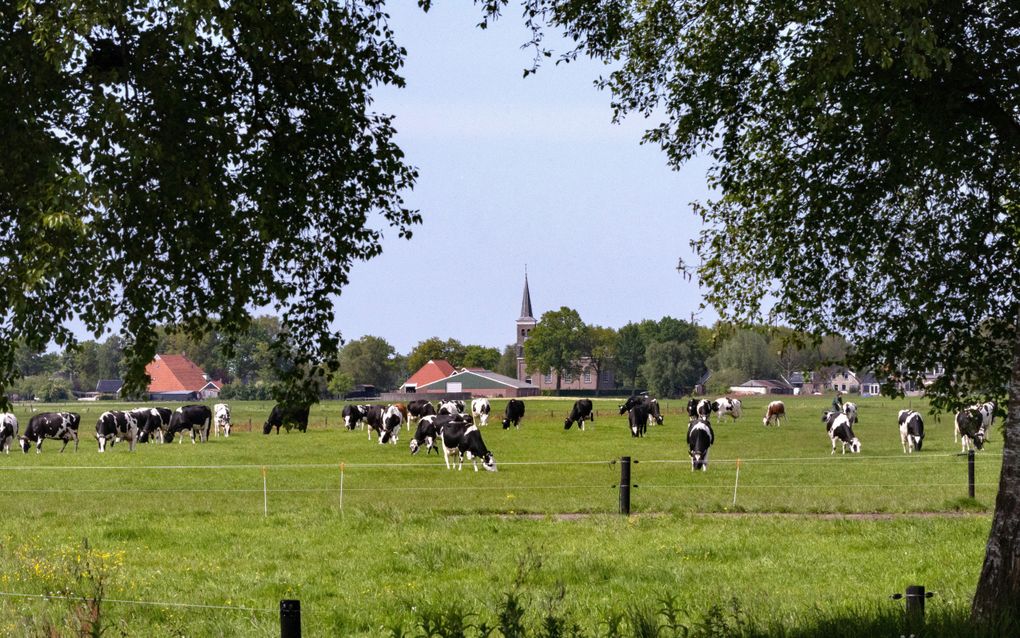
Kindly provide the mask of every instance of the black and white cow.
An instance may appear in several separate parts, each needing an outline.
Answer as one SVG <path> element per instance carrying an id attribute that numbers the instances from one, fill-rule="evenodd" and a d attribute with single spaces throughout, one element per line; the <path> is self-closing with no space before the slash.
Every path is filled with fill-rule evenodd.
<path id="1" fill-rule="evenodd" d="M 231 412 L 228 404 L 218 403 L 213 406 L 214 426 L 215 436 L 219 437 L 221 428 L 225 438 L 230 436 L 230 431 L 232 426 L 231 419 Z"/>
<path id="2" fill-rule="evenodd" d="M 569 414 L 564 423 L 564 429 L 569 430 L 574 423 L 578 423 L 578 428 L 583 431 L 585 428 L 585 420 L 595 421 L 592 401 L 588 399 L 578 399 L 574 404 Z"/>
<path id="3" fill-rule="evenodd" d="M 519 425 L 525 414 L 525 405 L 523 401 L 516 399 L 510 399 L 505 408 L 504 419 L 502 422 L 503 429 L 508 430 L 512 424 L 517 429 L 519 429 Z"/>
<path id="4" fill-rule="evenodd" d="M 633 437 L 643 437 L 646 433 L 649 421 L 652 417 L 651 413 L 652 405 L 651 401 L 643 401 L 634 404 L 627 412 L 629 425 Z"/>
<path id="5" fill-rule="evenodd" d="M 389 442 L 395 445 L 398 440 L 398 436 L 402 425 L 405 419 L 406 407 L 400 404 L 387 406 L 382 417 L 385 434 L 379 438 L 379 443 Z"/>
<path id="6" fill-rule="evenodd" d="M 211 427 L 212 419 L 212 412 L 208 406 L 196 404 L 182 406 L 176 409 L 172 414 L 165 438 L 166 442 L 172 442 L 174 437 L 181 433 L 179 444 L 183 442 L 183 431 L 189 431 L 192 444 L 196 444 L 196 436 L 203 442 L 207 442 Z"/>
<path id="7" fill-rule="evenodd" d="M 489 400 L 486 398 L 477 398 L 472 400 L 471 405 L 471 415 L 479 419 L 479 425 L 484 426 L 486 425 L 491 411 L 491 406 Z"/>
<path id="8" fill-rule="evenodd" d="M 898 420 L 901 442 L 904 453 L 913 452 L 914 450 L 921 451 L 924 437 L 924 426 L 922 418 L 919 412 L 905 409 L 898 412 Z"/>
<path id="9" fill-rule="evenodd" d="M 48 412 L 34 415 L 30 420 L 24 432 L 19 438 L 19 443 L 24 453 L 28 453 L 30 447 L 33 441 L 36 447 L 37 453 L 41 453 L 41 446 L 44 438 L 59 439 L 64 442 L 60 452 L 63 452 L 69 441 L 73 440 L 75 452 L 78 448 L 78 430 L 80 423 L 80 414 L 71 412 Z"/>
<path id="10" fill-rule="evenodd" d="M 697 420 L 698 416 L 697 406 L 700 400 L 692 398 L 688 401 L 686 409 L 689 417 L 690 422 Z"/>
<path id="11" fill-rule="evenodd" d="M 657 399 L 653 398 L 649 398 L 648 403 L 649 408 L 648 421 L 648 425 L 663 425 L 663 419 Z"/>
<path id="12" fill-rule="evenodd" d="M 346 429 L 350 430 L 354 430 L 359 421 L 363 420 L 367 415 L 368 406 L 350 404 L 343 406 L 342 415 Z"/>
<path id="13" fill-rule="evenodd" d="M 147 418 L 143 410 L 126 412 L 120 411 L 107 411 L 101 414 L 96 424 L 95 433 L 98 444 L 98 450 L 101 454 L 106 450 L 107 444 L 111 447 L 117 442 L 124 440 L 129 441 L 129 451 L 133 452 L 139 436 L 139 418 Z"/>
<path id="14" fill-rule="evenodd" d="M 420 417 L 418 420 L 415 432 L 410 442 L 410 450 L 412 455 L 417 453 L 422 446 L 425 447 L 427 456 L 434 449 L 438 455 L 438 450 L 435 442 L 440 435 L 440 424 L 436 421 L 442 419 L 447 421 L 453 419 L 454 417 L 447 415 L 438 416 L 433 414 Z"/>
<path id="15" fill-rule="evenodd" d="M 9 454 L 10 449 L 10 445 L 13 439 L 18 436 L 19 426 L 16 416 L 12 413 L 2 413 L 0 416 L 0 448 L 4 453 Z"/>
<path id="16" fill-rule="evenodd" d="M 161 407 L 153 408 L 141 408 L 130 411 L 135 415 L 139 425 L 139 442 L 144 443 L 149 442 L 150 439 L 156 439 L 162 444 L 165 440 L 165 435 L 169 428 L 170 421 L 173 413 L 170 409 Z"/>
<path id="17" fill-rule="evenodd" d="M 310 408 L 310 405 L 302 405 L 286 406 L 282 404 L 275 404 L 268 418 L 263 427 L 263 434 L 266 435 L 270 434 L 273 428 L 276 427 L 276 433 L 279 434 L 281 426 L 289 432 L 293 427 L 302 433 L 307 431 Z"/>
<path id="18" fill-rule="evenodd" d="M 849 418 L 851 426 L 858 424 L 858 411 L 856 403 L 851 402 L 847 402 L 842 404 L 842 412 Z"/>
<path id="19" fill-rule="evenodd" d="M 370 442 L 373 432 L 376 432 L 380 445 L 390 441 L 395 444 L 401 423 L 400 413 L 395 406 L 367 405 L 365 419 L 367 434 Z"/>
<path id="20" fill-rule="evenodd" d="M 714 443 L 714 433 L 708 419 L 700 419 L 690 423 L 687 433 L 687 440 L 692 467 L 692 471 L 699 469 L 703 471 L 707 471 L 709 447 Z"/>
<path id="21" fill-rule="evenodd" d="M 742 413 L 742 407 L 741 402 L 737 399 L 733 399 L 725 397 L 721 397 L 714 402 L 719 416 L 717 422 L 721 422 L 724 416 L 730 416 L 734 421 L 741 417 Z"/>
<path id="22" fill-rule="evenodd" d="M 828 432 L 832 445 L 832 449 L 831 454 L 834 454 L 837 441 L 841 442 L 842 448 L 842 454 L 845 454 L 848 445 L 852 453 L 860 453 L 861 449 L 861 445 L 859 439 L 854 435 L 849 417 L 845 414 L 838 414 L 829 428 Z"/>
<path id="23" fill-rule="evenodd" d="M 454 415 L 463 414 L 465 409 L 465 403 L 461 400 L 449 400 L 440 402 L 440 406 L 437 414 L 442 415 Z"/>
<path id="24" fill-rule="evenodd" d="M 453 453 L 457 452 L 458 456 L 457 470 L 461 470 L 465 456 L 471 461 L 475 471 L 478 472 L 477 460 L 481 458 L 483 469 L 495 472 L 497 468 L 493 454 L 486 447 L 477 426 L 463 421 L 451 420 L 443 425 L 441 429 L 441 436 L 447 469 L 451 468 L 449 457 Z"/>
<path id="25" fill-rule="evenodd" d="M 960 436 L 961 446 L 961 452 L 967 452 L 972 445 L 978 450 L 982 449 L 986 439 L 987 434 L 982 413 L 976 408 L 968 408 L 958 412 L 955 416 L 955 427 Z"/>
<path id="26" fill-rule="evenodd" d="M 417 421 L 426 416 L 437 414 L 435 406 L 429 401 L 420 399 L 412 401 L 407 404 L 408 418 L 408 426 L 410 429 L 411 421 Z"/>

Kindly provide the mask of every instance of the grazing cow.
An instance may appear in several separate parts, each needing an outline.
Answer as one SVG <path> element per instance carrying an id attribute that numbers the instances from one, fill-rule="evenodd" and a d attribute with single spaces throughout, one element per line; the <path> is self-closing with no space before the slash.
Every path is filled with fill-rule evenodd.
<path id="1" fill-rule="evenodd" d="M 832 449 L 831 454 L 834 454 L 837 440 L 842 444 L 842 453 L 845 454 L 848 445 L 852 453 L 860 453 L 861 449 L 861 445 L 859 439 L 854 435 L 849 417 L 845 414 L 838 414 L 829 428 L 828 432 L 832 445 Z"/>
<path id="2" fill-rule="evenodd" d="M 10 449 L 10 445 L 13 439 L 18 436 L 19 426 L 16 416 L 12 413 L 2 413 L 0 416 L 0 448 L 4 453 L 9 454 Z"/>
<path id="3" fill-rule="evenodd" d="M 383 413 L 382 420 L 385 434 L 381 435 L 378 440 L 380 444 L 388 442 L 396 445 L 401 427 L 406 417 L 406 408 L 401 404 L 395 404 L 387 407 Z"/>
<path id="4" fill-rule="evenodd" d="M 471 405 L 471 411 L 472 417 L 477 417 L 481 426 L 486 426 L 491 410 L 491 406 L 489 400 L 486 398 L 477 398 L 472 400 Z"/>
<path id="5" fill-rule="evenodd" d="M 289 431 L 294 428 L 301 432 L 307 432 L 310 405 L 291 405 L 276 404 L 263 427 L 263 434 L 268 436 L 274 426 L 278 435 L 281 427 Z"/>
<path id="6" fill-rule="evenodd" d="M 852 402 L 847 402 L 842 405 L 842 410 L 843 414 L 847 415 L 850 421 L 851 425 L 857 424 L 858 420 L 858 415 L 857 405 Z"/>
<path id="7" fill-rule="evenodd" d="M 724 416 L 729 415 L 734 421 L 742 415 L 742 409 L 741 402 L 737 399 L 732 399 L 725 397 L 717 399 L 714 403 L 719 416 L 717 422 L 721 422 Z"/>
<path id="8" fill-rule="evenodd" d="M 136 416 L 139 426 L 139 442 L 146 443 L 155 435 L 159 442 L 163 444 L 172 416 L 172 411 L 167 408 L 157 407 L 155 408 L 140 408 L 132 411 Z"/>
<path id="9" fill-rule="evenodd" d="M 649 398 L 648 403 L 649 407 L 648 424 L 663 425 L 663 417 L 662 417 L 657 399 L 653 398 Z"/>
<path id="10" fill-rule="evenodd" d="M 133 452 L 139 436 L 139 417 L 145 417 L 143 410 L 129 412 L 117 411 L 106 411 L 98 419 L 95 430 L 98 443 L 98 450 L 101 454 L 105 451 L 107 443 L 111 446 L 123 439 L 129 440 L 129 451 Z"/>
<path id="11" fill-rule="evenodd" d="M 427 415 L 419 418 L 414 435 L 410 442 L 410 450 L 412 455 L 417 453 L 421 446 L 425 446 L 427 455 L 434 449 L 438 455 L 438 450 L 435 443 L 440 434 L 439 424 L 437 424 L 437 419 L 453 419 L 448 415 L 439 416 L 435 415 Z"/>
<path id="12" fill-rule="evenodd" d="M 960 433 L 961 451 L 965 452 L 969 450 L 972 444 L 978 450 L 982 450 L 986 437 L 986 430 L 982 413 L 976 408 L 968 408 L 958 412 L 955 416 L 955 423 L 956 431 Z"/>
<path id="13" fill-rule="evenodd" d="M 212 411 L 206 405 L 186 405 L 176 409 L 172 414 L 165 438 L 166 442 L 171 442 L 178 433 L 182 434 L 179 443 L 183 443 L 183 431 L 189 431 L 192 444 L 196 444 L 196 435 L 203 442 L 207 442 L 211 427 L 212 419 Z"/>
<path id="14" fill-rule="evenodd" d="M 438 412 L 439 415 L 454 415 L 463 414 L 465 407 L 463 400 L 449 400 L 447 401 L 440 402 L 440 406 Z"/>
<path id="15" fill-rule="evenodd" d="M 19 443 L 24 453 L 28 453 L 31 443 L 35 443 L 37 453 L 41 453 L 41 446 L 44 438 L 58 439 L 63 440 L 62 453 L 70 440 L 74 440 L 74 450 L 78 450 L 78 430 L 80 423 L 80 414 L 71 412 L 47 412 L 34 415 L 30 420 L 24 432 L 19 438 Z"/>
<path id="16" fill-rule="evenodd" d="M 512 425 L 519 430 L 519 425 L 525 414 L 525 406 L 524 402 L 517 399 L 510 399 L 505 408 L 505 417 L 502 423 L 503 429 L 506 430 Z"/>
<path id="17" fill-rule="evenodd" d="M 640 394 L 632 395 L 627 399 L 625 403 L 619 406 L 619 414 L 621 415 L 625 414 L 636 405 L 650 401 L 653 399 L 646 393 L 642 393 Z"/>
<path id="18" fill-rule="evenodd" d="M 922 418 L 919 412 L 905 409 L 898 412 L 898 420 L 901 442 L 904 454 L 908 452 L 912 453 L 914 450 L 921 451 L 924 434 L 924 426 Z"/>
<path id="19" fill-rule="evenodd" d="M 774 423 L 778 428 L 781 422 L 780 419 L 786 420 L 785 405 L 782 401 L 773 401 L 768 404 L 765 415 L 763 418 L 763 426 L 771 426 Z"/>
<path id="20" fill-rule="evenodd" d="M 353 430 L 359 422 L 366 417 L 368 406 L 348 404 L 343 407 L 342 416 L 346 429 Z M 416 402 L 412 402 L 413 406 Z"/>
<path id="21" fill-rule="evenodd" d="M 707 471 L 709 447 L 714 443 L 714 433 L 707 419 L 700 419 L 690 423 L 687 433 L 687 440 L 692 467 L 692 471 L 699 469 L 703 471 Z"/>
<path id="22" fill-rule="evenodd" d="M 642 437 L 645 435 L 649 421 L 653 418 L 651 414 L 652 404 L 651 400 L 646 402 L 640 402 L 631 407 L 628 412 L 628 420 L 630 429 L 633 437 Z"/>
<path id="23" fill-rule="evenodd" d="M 585 421 L 588 420 L 594 422 L 593 404 L 591 400 L 587 399 L 580 399 L 575 402 L 569 415 L 564 423 L 564 429 L 569 430 L 574 423 L 578 423 L 578 428 L 583 431 L 585 428 Z"/>
<path id="24" fill-rule="evenodd" d="M 231 413 L 229 405 L 222 403 L 218 403 L 213 406 L 214 422 L 214 432 L 217 437 L 220 435 L 220 430 L 222 427 L 224 434 L 224 438 L 229 437 L 232 425 L 231 420 Z"/>
<path id="25" fill-rule="evenodd" d="M 451 453 L 458 452 L 458 470 L 461 470 L 465 456 L 471 461 L 475 471 L 478 472 L 477 459 L 481 459 L 483 469 L 495 472 L 497 468 L 493 454 L 486 447 L 477 426 L 456 420 L 451 420 L 443 425 L 441 433 L 444 455 L 447 469 L 451 468 L 449 457 Z"/>
<path id="26" fill-rule="evenodd" d="M 431 402 L 424 400 L 414 400 L 407 403 L 408 419 L 408 429 L 412 420 L 417 421 L 426 416 L 437 414 L 436 409 Z"/>
<path id="27" fill-rule="evenodd" d="M 373 431 L 376 433 L 380 444 L 388 442 L 396 443 L 397 437 L 402 420 L 400 411 L 393 406 L 369 405 L 365 406 L 366 412 L 365 420 L 367 427 L 368 440 L 371 440 Z"/>

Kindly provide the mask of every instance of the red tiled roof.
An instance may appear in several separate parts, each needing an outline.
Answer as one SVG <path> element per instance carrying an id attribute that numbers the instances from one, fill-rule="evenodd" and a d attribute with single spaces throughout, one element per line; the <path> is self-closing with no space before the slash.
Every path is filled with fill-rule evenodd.
<path id="1" fill-rule="evenodd" d="M 199 391 L 209 383 L 206 379 L 204 372 L 184 355 L 164 354 L 157 354 L 154 360 L 147 365 L 146 372 L 151 378 L 148 392 L 161 392 L 184 391 L 195 392 Z"/>
<path id="2" fill-rule="evenodd" d="M 448 377 L 456 372 L 454 368 L 447 360 L 429 360 L 403 384 L 406 385 L 411 384 L 421 386 Z"/>

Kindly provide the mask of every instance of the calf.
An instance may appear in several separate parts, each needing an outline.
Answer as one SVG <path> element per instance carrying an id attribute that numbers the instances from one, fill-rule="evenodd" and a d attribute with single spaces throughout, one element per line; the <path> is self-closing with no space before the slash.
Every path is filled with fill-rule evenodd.
<path id="1" fill-rule="evenodd" d="M 714 403 L 719 416 L 717 422 L 721 422 L 724 416 L 729 416 L 735 421 L 741 416 L 742 412 L 741 402 L 737 399 L 732 399 L 725 397 L 717 399 Z"/>
<path id="2" fill-rule="evenodd" d="M 367 406 L 349 404 L 344 406 L 342 412 L 342 416 L 346 428 L 350 431 L 354 429 L 358 423 L 367 416 Z M 413 406 L 416 402 L 412 402 Z"/>
<path id="3" fill-rule="evenodd" d="M 765 416 L 763 418 L 763 426 L 771 426 L 774 423 L 778 428 L 781 422 L 780 419 L 786 420 L 785 405 L 782 401 L 772 401 L 767 407 Z"/>
<path id="4" fill-rule="evenodd" d="M 978 450 L 982 450 L 986 437 L 986 431 L 983 416 L 977 408 L 968 408 L 958 412 L 955 416 L 955 425 L 956 431 L 960 433 L 961 449 L 962 453 L 968 451 L 972 445 Z"/>
<path id="5" fill-rule="evenodd" d="M 78 450 L 78 430 L 80 423 L 80 415 L 72 412 L 48 412 L 34 415 L 30 420 L 24 432 L 19 438 L 19 443 L 24 453 L 28 453 L 31 443 L 35 443 L 37 453 L 41 453 L 41 446 L 44 438 L 59 439 L 63 441 L 63 445 L 60 451 L 63 452 L 70 440 L 74 440 L 74 450 Z"/>
<path id="6" fill-rule="evenodd" d="M 687 433 L 687 440 L 692 467 L 692 471 L 699 469 L 703 471 L 707 470 L 709 448 L 714 442 L 714 433 L 707 419 L 700 419 L 690 423 Z"/>
<path id="7" fill-rule="evenodd" d="M 471 412 L 473 417 L 477 417 L 481 426 L 486 426 L 491 410 L 491 406 L 489 400 L 486 398 L 477 398 L 472 400 L 471 405 Z"/>
<path id="8" fill-rule="evenodd" d="M 578 399 L 574 404 L 570 413 L 564 423 L 564 429 L 569 430 L 574 423 L 578 423 L 578 428 L 583 431 L 585 428 L 585 421 L 588 420 L 594 422 L 593 405 L 592 401 L 588 399 Z"/>
<path id="9" fill-rule="evenodd" d="M 451 468 L 449 457 L 451 453 L 458 453 L 459 460 L 457 469 L 461 471 L 465 455 L 471 461 L 475 471 L 478 472 L 477 459 L 481 458 L 483 469 L 494 472 L 497 470 L 494 456 L 486 447 L 477 426 L 456 420 L 451 420 L 442 427 L 441 435 L 444 453 L 444 458 L 447 468 Z"/>
<path id="10" fill-rule="evenodd" d="M 214 420 L 214 433 L 218 437 L 222 427 L 224 434 L 224 438 L 229 437 L 231 428 L 231 413 L 229 405 L 222 403 L 214 404 L 213 410 Z"/>
<path id="11" fill-rule="evenodd" d="M 97 421 L 95 435 L 97 439 L 100 454 L 104 452 L 108 442 L 110 447 L 124 438 L 129 441 L 129 451 L 133 452 L 139 436 L 139 418 L 147 418 L 142 410 L 129 412 L 117 411 L 107 411 L 102 414 Z"/>
<path id="12" fill-rule="evenodd" d="M 510 399 L 505 408 L 505 417 L 502 423 L 503 429 L 506 430 L 512 425 L 519 430 L 519 425 L 525 414 L 525 406 L 524 402 L 517 399 Z"/>
<path id="13" fill-rule="evenodd" d="M 10 445 L 13 439 L 18 436 L 19 426 L 16 416 L 12 413 L 2 413 L 0 416 L 0 448 L 4 453 L 9 454 L 10 449 Z"/>
<path id="14" fill-rule="evenodd" d="M 409 402 L 407 405 L 408 417 L 408 425 L 409 429 L 412 420 L 417 421 L 426 416 L 432 415 L 436 415 L 436 410 L 432 403 L 426 400 L 415 400 Z"/>
<path id="15" fill-rule="evenodd" d="M 212 413 L 209 407 L 204 405 L 188 405 L 177 408 L 172 414 L 165 438 L 166 442 L 171 442 L 178 433 L 182 433 L 179 443 L 183 443 L 183 432 L 188 430 L 192 444 L 196 444 L 196 436 L 203 442 L 207 442 L 212 422 Z"/>
<path id="16" fill-rule="evenodd" d="M 307 431 L 310 408 L 310 405 L 291 405 L 275 404 L 268 418 L 263 427 L 263 435 L 269 435 L 275 426 L 277 435 L 282 427 L 289 432 L 293 427 L 302 433 Z"/>
<path id="17" fill-rule="evenodd" d="M 860 453 L 861 449 L 861 445 L 859 439 L 854 435 L 849 417 L 845 414 L 838 414 L 828 429 L 828 433 L 832 443 L 832 449 L 831 454 L 834 454 L 837 440 L 842 444 L 842 453 L 845 454 L 848 445 L 852 453 Z"/>
<path id="18" fill-rule="evenodd" d="M 898 414 L 898 420 L 901 442 L 904 453 L 912 453 L 915 449 L 920 452 L 924 436 L 924 427 L 922 417 L 917 411 L 909 410 L 900 410 Z"/>

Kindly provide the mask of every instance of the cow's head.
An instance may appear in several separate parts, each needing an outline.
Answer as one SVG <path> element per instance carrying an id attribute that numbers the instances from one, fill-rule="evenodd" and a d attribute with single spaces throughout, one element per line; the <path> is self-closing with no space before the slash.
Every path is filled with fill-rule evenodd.
<path id="1" fill-rule="evenodd" d="M 572 419 L 568 417 L 564 422 L 564 429 L 568 431 L 571 427 L 573 423 Z"/>
<path id="2" fill-rule="evenodd" d="M 412 438 L 409 445 L 411 454 L 413 455 L 417 453 L 419 449 L 419 444 L 417 438 Z"/>
<path id="3" fill-rule="evenodd" d="M 502 426 L 504 430 L 508 430 L 511 424 L 511 422 L 509 418 L 505 418 L 502 422 Z"/>
<path id="4" fill-rule="evenodd" d="M 977 430 L 978 431 L 973 439 L 973 443 L 978 450 L 982 450 L 986 437 L 986 432 L 983 426 Z"/>
<path id="5" fill-rule="evenodd" d="M 849 446 L 852 453 L 861 453 L 861 443 L 857 437 L 853 437 L 850 442 Z"/>
<path id="6" fill-rule="evenodd" d="M 688 451 L 691 458 L 692 467 L 692 471 L 700 469 L 704 471 L 707 470 L 707 461 L 705 458 L 705 451 L 692 449 Z"/>
<path id="7" fill-rule="evenodd" d="M 496 463 L 493 454 L 490 452 L 486 452 L 482 459 L 482 465 L 483 469 L 493 472 L 497 471 Z"/>
<path id="8" fill-rule="evenodd" d="M 23 452 L 27 454 L 30 448 L 30 443 L 26 436 L 20 436 L 19 439 L 19 445 Z"/>

